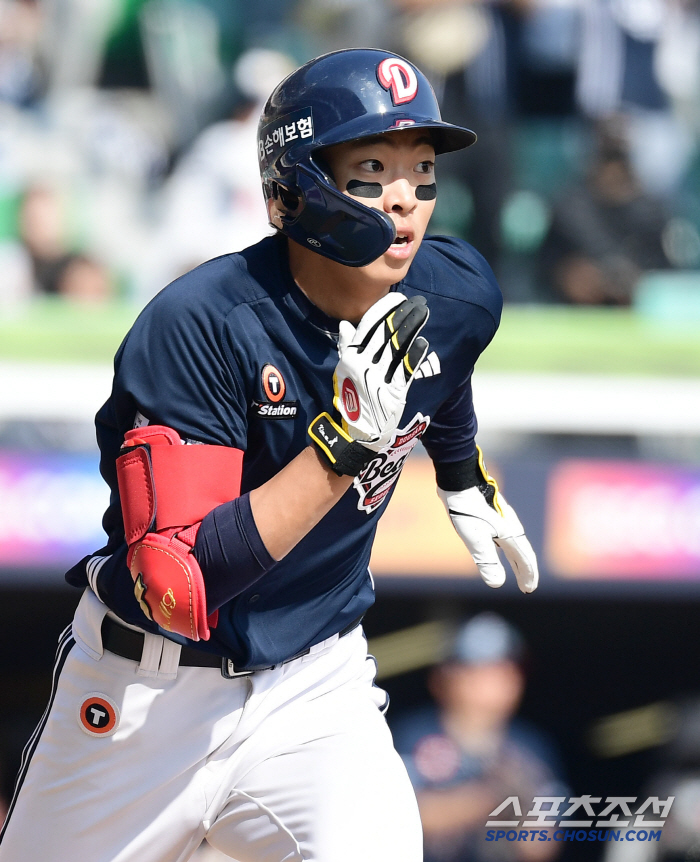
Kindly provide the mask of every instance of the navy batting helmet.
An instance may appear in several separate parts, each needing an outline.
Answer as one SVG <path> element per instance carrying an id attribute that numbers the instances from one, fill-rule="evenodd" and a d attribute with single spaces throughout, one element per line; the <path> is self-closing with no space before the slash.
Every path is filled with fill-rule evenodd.
<path id="1" fill-rule="evenodd" d="M 395 228 L 389 216 L 340 193 L 318 153 L 321 148 L 408 127 L 429 129 L 437 154 L 464 148 L 475 142 L 476 136 L 472 131 L 442 121 L 436 97 L 426 77 L 408 61 L 398 55 L 378 49 L 346 49 L 321 56 L 297 69 L 276 87 L 263 109 L 258 129 L 258 148 L 265 197 L 279 200 L 283 211 L 281 231 L 288 237 L 326 257 L 349 266 L 365 266 L 384 253 L 395 239 Z"/>

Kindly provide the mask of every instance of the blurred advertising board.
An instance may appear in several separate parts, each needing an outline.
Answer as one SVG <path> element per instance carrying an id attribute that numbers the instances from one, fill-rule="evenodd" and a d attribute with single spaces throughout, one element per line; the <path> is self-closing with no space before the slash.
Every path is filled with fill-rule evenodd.
<path id="1" fill-rule="evenodd" d="M 537 597 L 564 593 L 586 595 L 608 592 L 660 595 L 700 590 L 700 467 L 631 460 L 588 458 L 534 459 L 522 457 L 489 462 L 489 468 L 521 519 L 538 556 L 542 582 Z M 447 589 L 459 588 L 467 592 L 486 590 L 435 493 L 435 476 L 430 460 L 417 457 L 406 463 L 393 498 L 379 524 L 371 566 L 379 582 L 396 585 L 429 587 L 428 580 Z M 492 597 L 516 591 L 511 573 L 504 588 Z"/>
<path id="2" fill-rule="evenodd" d="M 464 545 L 457 535 L 436 492 L 435 471 L 429 457 L 415 457 L 406 462 L 390 503 L 379 523 L 371 561 L 371 569 L 374 574 L 415 578 L 428 575 L 453 578 L 476 577 L 477 570 Z"/>
<path id="3" fill-rule="evenodd" d="M 104 545 L 106 537 L 101 527 L 101 519 L 109 498 L 109 492 L 97 469 L 97 456 L 59 453 L 4 452 L 0 453 L 0 569 L 54 569 L 67 568 L 86 554 Z"/>
<path id="4" fill-rule="evenodd" d="M 488 462 L 509 502 L 514 506 L 538 555 L 542 579 L 537 597 L 566 593 L 585 595 L 613 591 L 629 594 L 663 594 L 680 591 L 700 593 L 700 467 L 603 458 L 566 458 L 542 459 L 515 457 Z M 28 582 L 50 579 L 59 584 L 63 570 L 106 542 L 100 521 L 108 502 L 108 489 L 98 473 L 96 454 L 82 454 L 0 451 L 0 580 Z M 417 452 L 405 465 L 391 501 L 379 523 L 371 564 L 378 584 L 399 589 L 433 590 L 442 588 L 500 597 L 517 592 L 511 573 L 503 590 L 491 592 L 481 581 L 469 554 L 454 530 L 436 493 L 434 467 L 424 453 Z"/>
<path id="5" fill-rule="evenodd" d="M 549 475 L 546 514 L 546 556 L 551 572 L 566 578 L 684 578 L 700 580 L 700 470 L 637 462 L 590 460 L 568 460 L 554 466 Z"/>

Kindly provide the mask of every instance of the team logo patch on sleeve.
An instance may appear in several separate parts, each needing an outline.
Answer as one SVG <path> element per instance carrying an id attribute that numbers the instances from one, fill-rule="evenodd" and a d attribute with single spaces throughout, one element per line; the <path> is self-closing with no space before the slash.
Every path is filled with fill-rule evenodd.
<path id="1" fill-rule="evenodd" d="M 397 429 L 390 444 L 374 456 L 363 471 L 354 481 L 354 486 L 359 496 L 358 509 L 369 514 L 379 507 L 385 499 L 398 479 L 406 459 L 425 432 L 430 422 L 430 418 L 418 413 L 404 429 Z"/>
<path id="2" fill-rule="evenodd" d="M 100 736 L 104 737 L 112 735 L 117 730 L 119 723 L 119 711 L 115 702 L 105 694 L 99 693 L 91 693 L 83 698 L 78 711 L 78 721 L 82 730 L 90 736 Z"/>

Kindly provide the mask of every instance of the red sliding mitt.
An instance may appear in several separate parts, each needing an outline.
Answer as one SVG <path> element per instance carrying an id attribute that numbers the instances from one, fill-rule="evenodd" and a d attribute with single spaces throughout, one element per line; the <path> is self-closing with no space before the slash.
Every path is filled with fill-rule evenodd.
<path id="1" fill-rule="evenodd" d="M 239 496 L 240 491 L 243 451 L 227 447 L 204 445 L 185 445 L 175 430 L 164 426 L 147 426 L 127 432 L 122 449 L 124 453 L 117 460 L 117 474 L 126 538 L 129 549 L 127 560 L 134 583 L 134 593 L 145 615 L 163 628 L 196 641 L 210 639 L 210 626 L 216 626 L 217 611 L 207 618 L 205 587 L 200 567 L 191 551 L 202 519 L 214 508 Z"/>

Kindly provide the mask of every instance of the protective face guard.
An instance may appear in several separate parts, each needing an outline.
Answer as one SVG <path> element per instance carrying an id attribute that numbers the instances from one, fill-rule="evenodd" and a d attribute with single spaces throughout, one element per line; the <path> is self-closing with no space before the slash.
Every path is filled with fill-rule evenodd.
<path id="1" fill-rule="evenodd" d="M 331 185 L 318 167 L 312 161 L 311 165 L 299 164 L 296 168 L 296 185 L 288 186 L 278 180 L 275 181 L 298 199 L 298 205 L 281 216 L 285 234 L 298 243 L 311 249 L 315 252 L 344 265 L 354 267 L 365 266 L 380 257 L 394 241 L 396 233 L 392 219 L 382 212 L 364 205 L 343 194 Z"/>

